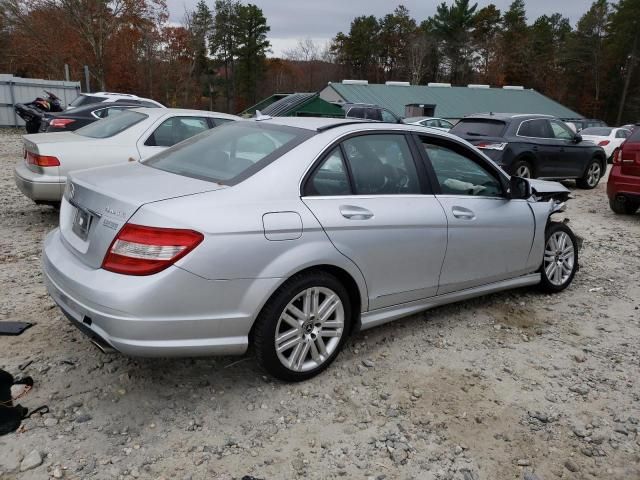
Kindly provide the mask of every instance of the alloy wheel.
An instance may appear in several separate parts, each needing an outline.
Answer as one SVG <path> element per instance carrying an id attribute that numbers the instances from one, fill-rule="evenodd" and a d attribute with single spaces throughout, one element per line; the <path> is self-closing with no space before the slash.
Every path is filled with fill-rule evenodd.
<path id="1" fill-rule="evenodd" d="M 543 267 L 545 271 L 546 276 L 550 283 L 556 286 L 562 286 L 571 276 L 574 266 L 575 258 L 573 242 L 568 234 L 563 231 L 558 231 L 550 235 L 545 246 Z"/>
<path id="2" fill-rule="evenodd" d="M 601 168 L 599 164 L 594 162 L 589 168 L 587 172 L 587 176 L 586 180 L 588 185 L 592 187 L 596 186 L 600 179 L 601 173 Z"/>
<path id="3" fill-rule="evenodd" d="M 515 176 L 523 178 L 531 178 L 531 174 L 530 169 L 527 165 L 521 165 L 516 169 Z"/>
<path id="4" fill-rule="evenodd" d="M 338 294 L 326 287 L 312 287 L 304 290 L 295 296 L 287 305 L 279 317 L 275 332 L 275 347 L 277 356 L 282 365 L 293 371 L 302 372 L 314 369 L 322 365 L 338 347 L 344 331 L 344 322 L 345 318 L 344 307 Z"/>

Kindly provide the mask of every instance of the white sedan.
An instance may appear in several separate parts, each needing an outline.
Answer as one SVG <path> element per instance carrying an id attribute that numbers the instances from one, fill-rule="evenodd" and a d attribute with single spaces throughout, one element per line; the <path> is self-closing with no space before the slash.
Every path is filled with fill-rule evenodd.
<path id="1" fill-rule="evenodd" d="M 230 121 L 241 120 L 237 116 L 214 112 L 194 110 L 147 108 L 138 108 L 124 111 L 71 132 L 42 133 L 23 136 L 24 142 L 24 160 L 17 165 L 14 173 L 16 184 L 23 194 L 40 204 L 56 204 L 60 202 L 64 191 L 68 172 L 83 169 L 145 159 L 169 147 L 200 133 Z"/>
<path id="2" fill-rule="evenodd" d="M 454 124 L 445 119 L 433 117 L 410 117 L 402 119 L 402 123 L 421 126 L 432 128 L 440 131 L 449 132 L 450 129 L 453 128 Z"/>
<path id="3" fill-rule="evenodd" d="M 590 141 L 602 147 L 606 153 L 607 159 L 612 159 L 613 155 L 627 138 L 631 135 L 631 131 L 625 128 L 599 127 L 590 127 L 580 131 L 581 139 Z"/>

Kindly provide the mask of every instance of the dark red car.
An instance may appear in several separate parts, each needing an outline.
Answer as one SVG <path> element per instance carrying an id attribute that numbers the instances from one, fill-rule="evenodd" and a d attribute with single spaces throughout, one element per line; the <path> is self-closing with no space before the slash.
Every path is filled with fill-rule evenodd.
<path id="1" fill-rule="evenodd" d="M 607 187 L 607 192 L 611 209 L 616 213 L 623 214 L 634 214 L 640 206 L 640 128 L 635 128 L 632 134 L 622 145 L 614 157 L 613 164 L 609 177 Z"/>

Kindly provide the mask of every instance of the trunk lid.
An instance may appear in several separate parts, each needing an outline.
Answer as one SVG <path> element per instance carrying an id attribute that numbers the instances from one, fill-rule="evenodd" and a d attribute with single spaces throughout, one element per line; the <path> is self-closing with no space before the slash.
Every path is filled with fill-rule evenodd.
<path id="1" fill-rule="evenodd" d="M 99 268 L 112 241 L 123 226 L 143 204 L 216 190 L 224 187 L 218 184 L 181 176 L 145 166 L 136 162 L 127 164 L 72 172 L 69 176 L 60 212 L 60 230 L 65 244 L 83 263 L 92 268 Z"/>
<path id="2" fill-rule="evenodd" d="M 627 140 L 622 146 L 620 152 L 621 173 L 625 175 L 636 176 L 640 176 L 640 141 L 633 141 L 631 142 Z"/>

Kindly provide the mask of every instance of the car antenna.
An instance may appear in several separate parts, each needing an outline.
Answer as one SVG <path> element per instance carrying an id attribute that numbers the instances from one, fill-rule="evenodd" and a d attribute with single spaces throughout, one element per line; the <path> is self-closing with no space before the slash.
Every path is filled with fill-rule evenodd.
<path id="1" fill-rule="evenodd" d="M 260 121 L 272 119 L 272 117 L 268 115 L 264 115 L 259 111 L 261 110 L 256 110 L 256 121 Z"/>

